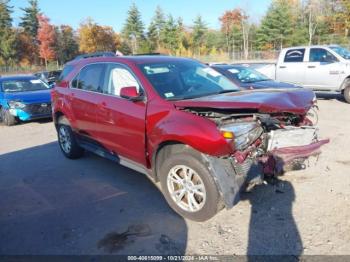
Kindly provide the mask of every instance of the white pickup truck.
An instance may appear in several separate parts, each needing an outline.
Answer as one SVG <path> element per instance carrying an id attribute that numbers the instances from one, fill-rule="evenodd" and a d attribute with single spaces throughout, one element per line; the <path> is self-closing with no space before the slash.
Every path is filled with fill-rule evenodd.
<path id="1" fill-rule="evenodd" d="M 293 83 L 302 86 L 306 88 L 310 88 L 316 91 L 332 91 L 341 92 L 344 96 L 345 100 L 350 104 L 350 51 L 337 45 L 330 45 L 326 46 L 306 46 L 286 48 L 281 51 L 277 64 L 268 64 L 254 65 L 255 69 L 269 77 L 278 81 Z"/>

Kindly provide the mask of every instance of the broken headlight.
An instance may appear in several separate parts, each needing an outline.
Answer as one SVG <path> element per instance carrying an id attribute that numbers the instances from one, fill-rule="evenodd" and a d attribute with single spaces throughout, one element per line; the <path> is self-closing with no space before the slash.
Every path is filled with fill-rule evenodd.
<path id="1" fill-rule="evenodd" d="M 222 134 L 227 140 L 231 140 L 234 144 L 235 149 L 241 151 L 245 149 L 251 145 L 253 143 L 262 135 L 263 131 L 263 129 L 258 123 L 254 122 L 243 122 L 241 123 L 237 123 L 225 125 L 220 128 L 220 130 Z"/>
<path id="2" fill-rule="evenodd" d="M 11 109 L 21 109 L 25 107 L 26 105 L 20 101 L 15 101 L 15 100 L 13 101 L 9 101 L 8 104 Z"/>

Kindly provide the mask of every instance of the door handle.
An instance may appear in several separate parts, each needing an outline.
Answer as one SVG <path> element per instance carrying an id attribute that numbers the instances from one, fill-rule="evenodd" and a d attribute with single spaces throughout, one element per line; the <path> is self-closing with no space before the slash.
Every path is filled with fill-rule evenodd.
<path id="1" fill-rule="evenodd" d="M 308 68 L 316 68 L 316 66 L 308 66 Z"/>
<path id="2" fill-rule="evenodd" d="M 281 66 L 278 68 L 283 69 L 288 68 L 285 66 Z"/>
<path id="3" fill-rule="evenodd" d="M 102 102 L 98 104 L 98 107 L 101 108 L 105 108 L 107 106 L 106 102 Z"/>

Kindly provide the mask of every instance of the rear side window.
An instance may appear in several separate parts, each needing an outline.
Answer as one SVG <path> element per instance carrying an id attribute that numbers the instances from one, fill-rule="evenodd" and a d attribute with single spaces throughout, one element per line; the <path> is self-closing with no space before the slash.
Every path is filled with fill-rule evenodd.
<path id="1" fill-rule="evenodd" d="M 285 62 L 302 62 L 304 61 L 305 49 L 290 49 L 292 50 L 288 50 L 285 56 L 284 61 Z"/>
<path id="2" fill-rule="evenodd" d="M 75 88 L 85 90 L 85 91 L 98 92 L 102 93 L 103 81 L 105 69 L 105 65 L 103 64 L 93 64 L 87 66 L 83 68 L 77 76 L 72 82 L 72 87 Z"/>
<path id="3" fill-rule="evenodd" d="M 70 65 L 66 66 L 65 66 L 60 75 L 57 81 L 58 83 L 64 80 L 74 69 L 74 67 Z"/>

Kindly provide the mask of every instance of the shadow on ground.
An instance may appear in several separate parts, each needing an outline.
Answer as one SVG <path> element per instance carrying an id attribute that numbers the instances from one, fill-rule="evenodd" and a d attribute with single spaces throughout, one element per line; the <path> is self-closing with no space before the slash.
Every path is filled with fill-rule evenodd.
<path id="1" fill-rule="evenodd" d="M 303 253 L 303 245 L 298 228 L 293 216 L 293 203 L 295 200 L 295 192 L 292 184 L 287 181 L 275 180 L 272 184 L 259 186 L 250 193 L 246 193 L 242 194 L 242 201 L 248 201 L 251 205 L 251 214 L 249 224 L 249 231 L 247 251 L 247 255 L 287 255 L 298 256 Z M 253 257 L 252 261 L 255 261 Z"/>
<path id="2" fill-rule="evenodd" d="M 158 189 L 143 175 L 132 171 L 107 160 L 88 154 L 83 158 L 75 161 L 68 160 L 63 157 L 56 142 L 7 154 L 0 155 L 0 254 L 12 255 L 25 254 L 37 255 L 54 254 L 137 254 L 173 254 L 184 255 L 187 242 L 187 227 L 185 221 L 170 209 Z"/>

